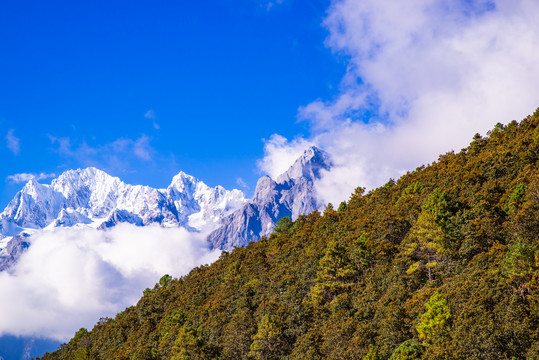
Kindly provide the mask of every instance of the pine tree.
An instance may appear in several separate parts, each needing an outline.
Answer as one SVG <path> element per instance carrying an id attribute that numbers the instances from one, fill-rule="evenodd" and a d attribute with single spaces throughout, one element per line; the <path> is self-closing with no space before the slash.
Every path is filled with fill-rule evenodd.
<path id="1" fill-rule="evenodd" d="M 331 301 L 339 294 L 350 288 L 353 284 L 353 278 L 356 273 L 356 271 L 346 252 L 346 248 L 336 241 L 331 241 L 328 245 L 325 254 L 320 260 L 315 281 L 315 285 L 311 290 L 311 297 L 315 304 L 322 304 Z"/>
<path id="2" fill-rule="evenodd" d="M 184 360 L 195 359 L 199 357 L 198 355 L 201 355 L 201 340 L 197 336 L 197 330 L 190 325 L 186 323 L 180 328 L 179 333 L 174 343 L 171 360 Z"/>
<path id="3" fill-rule="evenodd" d="M 441 256 L 447 248 L 446 230 L 450 227 L 448 206 L 446 194 L 438 189 L 433 192 L 422 206 L 422 210 L 415 224 L 410 231 L 407 242 L 405 247 L 404 254 L 413 258 L 417 259 L 407 270 L 407 274 L 412 274 L 418 271 L 427 271 L 428 281 L 433 281 L 435 271 Z"/>

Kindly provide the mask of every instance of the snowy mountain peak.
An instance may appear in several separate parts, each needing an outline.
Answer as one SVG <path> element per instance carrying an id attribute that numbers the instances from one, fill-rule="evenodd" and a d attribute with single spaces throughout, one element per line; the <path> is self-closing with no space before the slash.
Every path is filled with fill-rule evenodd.
<path id="1" fill-rule="evenodd" d="M 300 178 L 305 178 L 312 181 L 320 177 L 320 172 L 323 170 L 328 170 L 332 165 L 329 155 L 324 151 L 314 146 L 312 146 L 307 149 L 303 153 L 286 172 L 277 177 L 276 182 L 280 184 L 284 183 L 288 181 Z"/>
<path id="2" fill-rule="evenodd" d="M 167 226 L 183 226 L 190 230 L 201 230 L 215 227 L 220 217 L 224 216 L 240 207 L 246 200 L 243 193 L 238 190 L 229 191 L 219 186 L 211 188 L 196 178 L 183 172 L 176 175 L 168 188 L 161 190 L 139 185 L 129 185 L 99 169 L 90 167 L 84 169 L 68 170 L 52 181 L 50 185 L 40 184 L 33 178 L 19 191 L 0 216 L 0 238 L 15 235 L 24 229 L 39 229 L 83 225 L 104 228 L 113 226 L 120 222 L 128 222 L 138 225 L 157 223 Z"/>
<path id="3" fill-rule="evenodd" d="M 36 178 L 31 178 L 25 185 L 23 188 L 23 191 L 28 194 L 34 197 L 43 192 L 46 191 L 44 185 L 38 183 L 35 179 Z"/>
<path id="4" fill-rule="evenodd" d="M 180 182 L 184 183 L 187 182 L 198 182 L 199 180 L 193 176 L 185 173 L 186 172 L 180 171 L 178 174 L 173 177 L 171 184 L 177 183 Z"/>
<path id="5" fill-rule="evenodd" d="M 196 189 L 200 187 L 209 188 L 208 186 L 198 179 L 191 175 L 187 174 L 181 171 L 176 175 L 174 176 L 171 183 L 167 189 L 174 189 L 179 192 L 192 192 L 196 191 Z"/>

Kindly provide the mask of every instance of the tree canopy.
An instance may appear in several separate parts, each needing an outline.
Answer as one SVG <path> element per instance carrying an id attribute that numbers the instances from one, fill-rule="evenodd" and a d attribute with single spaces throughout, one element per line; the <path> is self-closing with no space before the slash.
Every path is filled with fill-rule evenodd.
<path id="1" fill-rule="evenodd" d="M 147 289 L 139 302 L 111 319 L 100 321 L 90 332 L 83 329 L 56 352 L 44 355 L 42 359 L 438 359 L 539 359 L 539 288 L 537 278 L 539 266 L 539 111 L 519 122 L 497 125 L 486 136 L 476 135 L 467 148 L 440 156 L 436 162 L 420 168 L 367 193 L 361 187 L 335 210 L 329 205 L 323 214 L 317 211 L 293 221 L 282 220 L 273 234 L 247 246 L 223 253 L 215 263 L 195 268 L 187 275 L 177 279 L 162 278 L 153 290 Z"/>

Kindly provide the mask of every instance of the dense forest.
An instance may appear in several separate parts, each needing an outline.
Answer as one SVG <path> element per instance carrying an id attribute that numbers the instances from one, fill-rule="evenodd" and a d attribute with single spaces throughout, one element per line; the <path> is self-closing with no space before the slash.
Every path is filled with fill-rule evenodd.
<path id="1" fill-rule="evenodd" d="M 55 353 L 43 355 L 42 359 L 337 359 L 539 359 L 539 108 L 534 115 L 505 125 L 498 124 L 484 137 L 477 134 L 467 148 L 440 156 L 435 163 L 421 167 L 372 191 L 357 188 L 348 201 L 291 221 L 287 218 L 281 219 L 271 235 L 247 246 L 223 253 L 215 263 L 193 269 L 188 275 L 178 279 L 165 275 L 153 289 L 146 289 L 138 304 L 120 313 L 113 319 L 101 319 L 90 332 L 83 328 Z"/>

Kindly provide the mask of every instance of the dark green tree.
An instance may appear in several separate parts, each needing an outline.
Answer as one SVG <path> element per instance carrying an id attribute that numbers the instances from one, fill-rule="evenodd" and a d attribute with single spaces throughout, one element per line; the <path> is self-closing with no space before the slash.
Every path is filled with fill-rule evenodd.
<path id="1" fill-rule="evenodd" d="M 426 272 L 429 281 L 433 281 L 436 268 L 441 257 L 448 248 L 448 244 L 446 234 L 446 230 L 450 227 L 447 195 L 438 189 L 435 189 L 423 205 L 422 210 L 416 222 L 410 231 L 408 236 L 408 240 L 405 245 L 404 254 L 411 257 L 415 260 L 406 272 L 412 274 L 418 271 Z"/>
<path id="2" fill-rule="evenodd" d="M 356 274 L 356 270 L 349 258 L 345 247 L 337 241 L 333 240 L 328 245 L 324 255 L 321 259 L 319 263 L 314 287 L 311 290 L 311 298 L 315 304 L 323 304 L 332 300 L 341 293 L 349 289 L 353 284 L 353 279 Z"/>

